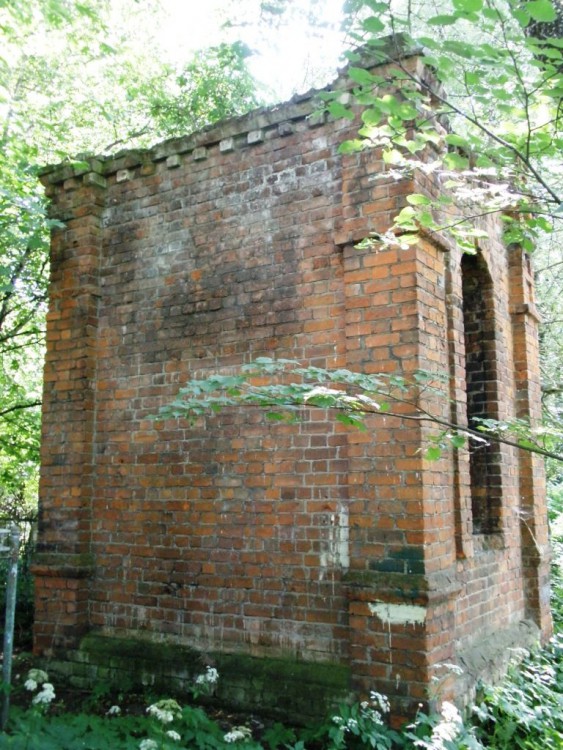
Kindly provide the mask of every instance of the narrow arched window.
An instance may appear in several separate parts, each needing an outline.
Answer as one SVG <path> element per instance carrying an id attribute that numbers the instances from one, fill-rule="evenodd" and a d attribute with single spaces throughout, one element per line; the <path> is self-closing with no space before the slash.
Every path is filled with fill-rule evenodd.
<path id="1" fill-rule="evenodd" d="M 461 263 L 465 352 L 465 377 L 467 400 L 467 422 L 470 427 L 477 428 L 480 419 L 498 419 L 498 394 L 495 343 L 495 326 L 492 279 L 485 263 L 479 255 L 464 255 Z M 469 443 L 470 456 L 469 460 L 471 500 L 474 533 L 491 533 L 499 530 L 502 492 L 500 455 L 496 445 L 471 439 Z"/>

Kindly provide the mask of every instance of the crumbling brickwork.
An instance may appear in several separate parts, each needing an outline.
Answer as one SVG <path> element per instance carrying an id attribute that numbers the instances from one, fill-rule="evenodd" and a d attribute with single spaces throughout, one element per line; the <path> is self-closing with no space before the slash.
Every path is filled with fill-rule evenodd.
<path id="1" fill-rule="evenodd" d="M 50 657 L 75 680 L 88 681 L 96 672 L 117 679 L 123 669 L 143 682 L 164 679 L 167 686 L 181 684 L 206 663 L 216 663 L 221 674 L 219 696 L 243 706 L 274 707 L 295 715 L 319 712 L 332 701 L 373 689 L 389 694 L 398 715 L 427 699 L 437 676 L 442 696 L 468 699 L 478 677 L 492 678 L 503 669 L 507 647 L 549 635 L 547 531 L 541 461 L 504 445 L 472 457 L 466 448 L 429 463 L 421 450 L 432 430 L 428 423 L 386 415 L 372 417 L 367 432 L 350 431 L 317 409 L 299 424 L 271 424 L 259 409 L 229 410 L 196 422 L 151 419 L 189 377 L 228 372 L 263 355 L 367 372 L 411 373 L 418 368 L 450 374 L 450 400 L 431 397 L 434 413 L 463 424 L 475 414 L 499 418 L 539 414 L 537 323 L 529 263 L 519 248 L 505 248 L 493 219 L 488 221 L 489 238 L 469 260 L 445 238 L 424 238 L 411 248 L 358 251 L 353 245 L 373 231 L 385 231 L 411 191 L 434 195 L 439 186 L 424 175 L 401 181 L 388 177 L 378 150 L 340 156 L 338 146 L 357 125 L 317 115 L 313 98 L 307 95 L 185 138 L 108 159 L 90 159 L 87 167 L 45 169 L 42 179 L 63 228 L 54 231 L 45 377 L 39 554 L 36 565 L 35 653 Z M 463 676 L 448 673 L 443 663 L 459 664 Z"/>

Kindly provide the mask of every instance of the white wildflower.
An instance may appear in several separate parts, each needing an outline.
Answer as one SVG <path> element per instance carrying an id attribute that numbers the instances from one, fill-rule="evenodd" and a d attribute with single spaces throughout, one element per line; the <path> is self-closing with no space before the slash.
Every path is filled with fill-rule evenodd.
<path id="1" fill-rule="evenodd" d="M 445 722 L 441 722 L 433 728 L 432 736 L 432 740 L 438 743 L 436 746 L 441 748 L 446 741 L 453 741 L 458 734 L 459 728 L 456 724 Z"/>
<path id="2" fill-rule="evenodd" d="M 172 699 L 165 699 L 151 705 L 147 709 L 147 713 L 154 717 L 163 724 L 171 723 L 175 718 L 179 718 L 181 715 L 181 709 L 178 703 Z"/>
<path id="3" fill-rule="evenodd" d="M 217 683 L 219 676 L 217 669 L 207 666 L 205 674 L 201 674 L 196 678 L 195 683 L 200 686 L 205 685 L 213 685 Z"/>
<path id="4" fill-rule="evenodd" d="M 444 701 L 441 708 L 441 714 L 443 718 L 446 722 L 453 723 L 461 724 L 462 722 L 461 716 L 456 706 L 452 703 L 448 701 Z"/>
<path id="5" fill-rule="evenodd" d="M 154 716 L 157 720 L 164 724 L 170 723 L 174 720 L 174 716 L 172 712 L 164 709 L 162 709 L 155 705 L 148 707 L 147 711 L 150 715 Z"/>
<path id="6" fill-rule="evenodd" d="M 173 730 L 170 730 L 166 732 L 167 737 L 168 737 L 172 740 L 178 742 L 181 740 L 181 735 L 177 732 Z"/>
<path id="7" fill-rule="evenodd" d="M 332 722 L 336 724 L 337 725 L 339 725 L 343 723 L 343 719 L 340 715 L 336 715 L 332 717 Z"/>
<path id="8" fill-rule="evenodd" d="M 251 735 L 251 731 L 248 727 L 244 726 L 240 726 L 232 728 L 232 730 L 224 735 L 224 741 L 228 743 L 235 743 L 242 740 L 248 739 Z"/>
<path id="9" fill-rule="evenodd" d="M 383 714 L 390 712 L 390 704 L 388 699 L 386 696 L 375 691 L 370 691 L 370 698 L 372 702 L 372 705 L 377 706 Z"/>
<path id="10" fill-rule="evenodd" d="M 447 746 L 443 743 L 453 742 L 463 728 L 463 724 L 461 716 L 456 706 L 450 702 L 444 701 L 441 709 L 442 721 L 434 727 L 431 737 L 431 743 L 429 747 L 441 750 Z"/>
<path id="11" fill-rule="evenodd" d="M 379 725 L 383 725 L 384 723 L 382 715 L 380 712 L 374 709 L 369 709 L 364 712 L 364 717 L 369 720 L 373 723 Z"/>
<path id="12" fill-rule="evenodd" d="M 42 705 L 40 704 L 48 705 L 54 700 L 56 696 L 54 691 L 54 687 L 51 683 L 45 682 L 42 686 L 40 692 L 35 695 L 32 700 L 32 703 L 36 705 Z"/>
<path id="13" fill-rule="evenodd" d="M 32 680 L 38 684 L 42 684 L 48 682 L 49 678 L 47 673 L 40 669 L 31 669 L 28 673 L 28 680 Z"/>
<path id="14" fill-rule="evenodd" d="M 145 739 L 141 741 L 139 746 L 139 750 L 157 750 L 158 746 L 156 742 L 154 740 L 150 739 Z"/>
<path id="15" fill-rule="evenodd" d="M 29 691 L 34 691 L 38 688 L 38 683 L 34 680 L 30 678 L 28 678 L 24 684 L 25 689 Z"/>
<path id="16" fill-rule="evenodd" d="M 107 716 L 117 716 L 121 714 L 121 709 L 118 705 L 114 705 L 110 707 L 106 713 Z"/>

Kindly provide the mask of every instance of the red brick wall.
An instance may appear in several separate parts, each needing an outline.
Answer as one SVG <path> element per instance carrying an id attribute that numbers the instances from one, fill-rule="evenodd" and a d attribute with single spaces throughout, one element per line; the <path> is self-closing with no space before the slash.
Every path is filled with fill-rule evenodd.
<path id="1" fill-rule="evenodd" d="M 442 237 L 440 244 L 423 239 L 408 250 L 357 251 L 352 244 L 372 231 L 384 231 L 410 191 L 433 193 L 440 188 L 420 175 L 411 182 L 379 177 L 385 168 L 377 151 L 341 157 L 336 150 L 356 125 L 318 117 L 308 96 L 274 109 L 258 112 L 197 135 L 103 161 L 92 160 L 84 174 L 65 168 L 46 171 L 43 178 L 56 215 L 66 223 L 54 236 L 45 388 L 40 544 L 37 573 L 36 653 L 72 662 L 85 633 L 189 646 L 209 659 L 228 654 L 309 664 L 330 663 L 345 669 L 351 689 L 360 693 L 375 688 L 390 695 L 399 714 L 427 696 L 432 677 L 444 677 L 441 662 L 458 663 L 466 673 L 454 683 L 446 673 L 442 691 L 467 698 L 477 677 L 501 669 L 502 646 L 521 641 L 524 621 L 548 634 L 546 531 L 541 469 L 536 460 L 504 447 L 495 450 L 495 526 L 476 534 L 468 452 L 465 448 L 436 462 L 427 462 L 421 450 L 432 431 L 429 424 L 395 415 L 373 417 L 367 433 L 348 431 L 318 409 L 297 425 L 272 425 L 258 408 L 230 409 L 192 424 L 178 420 L 150 420 L 188 378 L 233 370 L 261 355 L 285 357 L 320 366 L 409 374 L 418 368 L 450 373 L 451 401 L 423 395 L 422 403 L 444 418 L 466 422 L 467 311 L 464 323 L 461 254 Z M 537 336 L 529 274 L 519 249 L 504 249 L 491 222 L 491 240 L 479 252 L 493 283 L 482 291 L 493 317 L 485 322 L 493 408 L 500 417 L 538 411 Z"/>

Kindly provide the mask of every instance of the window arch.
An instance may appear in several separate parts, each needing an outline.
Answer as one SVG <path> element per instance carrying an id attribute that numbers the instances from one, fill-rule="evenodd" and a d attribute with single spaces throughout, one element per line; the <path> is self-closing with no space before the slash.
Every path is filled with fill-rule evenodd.
<path id="1" fill-rule="evenodd" d="M 494 292 L 493 281 L 484 260 L 479 254 L 474 255 L 464 254 L 461 264 L 464 338 L 465 346 L 465 374 L 467 422 L 470 427 L 477 427 L 480 419 L 490 418 L 498 419 L 498 378 L 495 347 L 495 322 L 493 298 Z M 469 439 L 469 465 L 471 500 L 474 533 L 492 533 L 500 530 L 501 502 L 502 495 L 500 454 L 497 445 Z"/>

